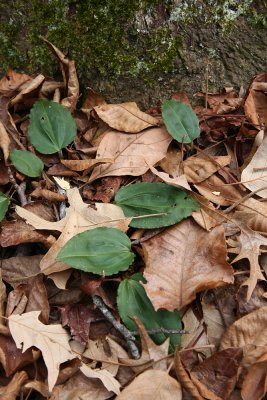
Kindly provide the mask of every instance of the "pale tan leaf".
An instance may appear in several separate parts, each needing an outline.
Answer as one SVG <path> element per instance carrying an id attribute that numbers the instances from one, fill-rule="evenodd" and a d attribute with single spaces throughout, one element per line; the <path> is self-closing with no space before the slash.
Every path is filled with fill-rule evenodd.
<path id="1" fill-rule="evenodd" d="M 267 332 L 266 328 L 267 324 L 267 305 L 254 311 L 234 322 L 226 331 L 222 337 L 220 347 L 221 350 L 231 347 L 239 347 L 243 349 L 244 357 L 241 364 L 244 369 L 248 368 L 256 362 L 258 358 L 264 355 L 267 351 Z"/>
<path id="2" fill-rule="evenodd" d="M 98 148 L 96 159 L 111 158 L 114 160 L 113 164 L 106 166 L 103 165 L 95 167 L 89 180 L 89 182 L 104 176 L 132 175 L 137 176 L 144 174 L 149 169 L 149 165 L 153 166 L 165 156 L 168 147 L 172 139 L 164 127 L 153 128 L 137 134 L 126 134 L 119 132 L 112 131 L 107 133 L 102 140 Z"/>
<path id="3" fill-rule="evenodd" d="M 242 172 L 241 177 L 241 181 L 244 182 L 243 185 L 252 191 L 258 191 L 257 195 L 263 198 L 267 198 L 267 160 L 266 156 L 267 150 L 267 138 L 265 138 L 262 143 L 259 147 L 246 168 Z M 259 189 L 265 189 L 259 191 Z"/>
<path id="4" fill-rule="evenodd" d="M 195 297 L 197 292 L 205 289 L 217 287 L 233 282 L 233 270 L 226 260 L 226 244 L 224 236 L 224 230 L 222 226 L 216 227 L 207 233 L 189 218 L 176 225 L 167 229 L 160 234 L 146 241 L 142 244 L 145 260 L 146 267 L 144 273 L 147 282 L 144 287 L 148 295 L 156 310 L 160 308 L 165 308 L 171 311 L 175 309 L 180 309 L 191 302 Z"/>
<path id="5" fill-rule="evenodd" d="M 76 160 L 61 160 L 61 163 L 68 168 L 74 171 L 81 171 L 91 168 L 89 169 L 93 168 L 97 164 L 113 163 L 113 159 L 109 158 L 104 158 L 102 159 L 96 159 Z"/>
<path id="6" fill-rule="evenodd" d="M 9 156 L 9 146 L 11 142 L 8 134 L 5 127 L 1 121 L 0 119 L 0 146 L 3 152 L 4 156 L 4 160 L 7 161 Z"/>
<path id="7" fill-rule="evenodd" d="M 40 393 L 43 397 L 48 398 L 49 396 L 48 386 L 44 382 L 36 380 L 31 380 L 33 381 L 28 381 L 24 386 L 25 389 L 32 389 Z"/>
<path id="8" fill-rule="evenodd" d="M 231 156 L 221 156 L 211 157 L 213 156 L 205 157 L 197 157 L 193 156 L 186 159 L 183 163 L 184 173 L 188 181 L 194 183 L 199 183 L 203 181 L 208 178 L 221 168 L 229 164 L 231 160 Z"/>
<path id="9" fill-rule="evenodd" d="M 141 374 L 131 383 L 126 387 L 116 399 L 117 400 L 128 400 L 132 399 L 137 400 L 171 400 L 182 400 L 182 392 L 180 384 L 175 379 L 170 376 L 167 371 L 155 370 L 147 370 Z"/>
<path id="10" fill-rule="evenodd" d="M 143 130 L 149 127 L 159 124 L 159 121 L 155 118 L 145 113 L 140 110 L 135 102 L 128 102 L 130 103 L 114 104 L 103 104 L 99 106 L 94 107 L 94 110 L 100 118 L 112 128 L 123 132 L 134 133 L 138 133 Z"/>
<path id="11" fill-rule="evenodd" d="M 177 144 L 173 142 L 168 148 L 166 155 L 158 164 L 164 172 L 170 175 L 174 178 L 179 177 L 182 173 L 182 155 L 181 151 L 178 147 L 177 149 Z"/>
<path id="12" fill-rule="evenodd" d="M 191 189 L 188 183 L 185 175 L 182 175 L 178 177 L 174 178 L 170 177 L 168 173 L 156 171 L 158 170 L 152 166 L 150 166 L 150 170 L 164 182 L 172 186 L 184 189 L 191 191 Z"/>
<path id="13" fill-rule="evenodd" d="M 83 202 L 81 197 L 77 188 L 67 190 L 68 201 L 70 205 L 66 210 L 66 216 L 58 222 L 49 222 L 30 212 L 21 207 L 16 207 L 16 211 L 19 216 L 25 219 L 28 224 L 32 225 L 35 229 L 48 230 L 56 230 L 61 232 L 61 235 L 45 255 L 41 261 L 40 266 L 41 270 L 46 274 L 57 272 L 68 269 L 68 265 L 62 262 L 55 261 L 56 257 L 63 246 L 75 235 L 84 231 L 102 226 L 114 227 L 123 231 L 127 231 L 131 218 L 126 218 L 121 208 L 115 205 L 98 203 L 95 204 L 96 210 L 89 207 L 89 205 Z"/>
<path id="14" fill-rule="evenodd" d="M 99 361 L 104 360 L 111 361 L 111 363 L 106 362 L 108 363 L 102 362 L 101 369 L 107 371 L 114 377 L 116 376 L 119 368 L 118 361 L 118 357 L 116 353 L 112 351 L 112 347 L 113 341 L 109 342 L 107 337 L 107 341 L 99 340 L 93 340 L 89 339 L 87 343 L 87 349 L 83 353 L 83 357 L 86 357 L 91 360 L 95 361 Z M 109 348 L 109 353 L 107 350 L 107 345 Z"/>
<path id="15" fill-rule="evenodd" d="M 13 91 L 20 88 L 21 87 L 26 83 L 26 84 L 33 79 L 30 75 L 18 73 L 12 69 L 8 68 L 6 71 L 5 75 L 1 78 L 0 83 L 0 90 L 7 91 Z"/>
<path id="16" fill-rule="evenodd" d="M 41 350 L 48 373 L 48 383 L 49 391 L 52 390 L 56 382 L 58 376 L 60 364 L 76 357 L 71 351 L 69 344 L 69 336 L 65 330 L 63 329 L 61 325 L 45 325 L 38 320 L 41 311 L 34 311 L 20 315 L 13 315 L 9 317 L 9 326 L 12 336 L 15 341 L 18 348 L 21 348 L 21 344 L 23 343 L 23 351 L 24 351 L 33 346 L 34 346 Z"/>
<path id="17" fill-rule="evenodd" d="M 120 383 L 115 379 L 111 373 L 103 369 L 93 369 L 91 368 L 87 365 L 83 363 L 82 364 L 80 368 L 80 369 L 83 374 L 89 378 L 96 378 L 100 379 L 103 384 L 108 391 L 111 391 L 118 395 L 120 392 Z"/>
<path id="18" fill-rule="evenodd" d="M 264 73 L 263 73 L 256 76 L 253 81 L 249 89 L 249 93 L 247 97 L 244 105 L 244 109 L 245 113 L 254 125 L 258 128 L 266 126 L 267 120 L 267 114 L 266 107 L 267 103 L 266 96 L 266 77 Z"/>

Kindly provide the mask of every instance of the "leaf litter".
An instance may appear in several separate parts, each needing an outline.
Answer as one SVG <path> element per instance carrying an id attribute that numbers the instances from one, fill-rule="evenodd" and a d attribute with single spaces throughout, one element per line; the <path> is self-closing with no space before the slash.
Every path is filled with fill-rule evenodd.
<path id="1" fill-rule="evenodd" d="M 246 94 L 237 94 L 233 88 L 224 88 L 221 93 L 197 93 L 197 105 L 192 107 L 186 93 L 174 93 L 172 98 L 145 112 L 136 103 L 108 104 L 102 95 L 89 88 L 83 104 L 79 104 L 79 84 L 74 63 L 52 44 L 43 39 L 60 63 L 63 77 L 61 82 L 40 74 L 35 76 L 24 74 L 8 69 L 0 82 L 0 215 L 1 219 L 0 304 L 0 397 L 5 400 L 114 399 L 166 399 L 257 400 L 266 397 L 267 351 L 266 322 L 267 298 L 266 267 L 267 232 L 265 136 L 263 131 L 267 121 L 266 74 L 256 75 Z M 131 264 L 114 270 L 106 277 L 103 260 L 115 266 L 123 252 L 121 245 L 126 239 L 131 248 Z M 124 206 L 115 200 L 128 188 L 137 196 L 130 196 Z M 87 233 L 98 238 L 95 253 L 83 239 Z M 118 231 L 116 244 L 107 245 L 114 230 Z M 127 282 L 133 282 L 139 288 L 133 294 L 126 291 L 132 288 Z M 181 217 L 175 221 L 172 211 L 180 208 Z M 59 260 L 63 248 L 69 264 Z M 173 193 L 173 198 L 164 200 L 162 193 Z M 87 267 L 94 264 L 93 274 Z M 146 184 L 153 185 L 148 193 Z"/>

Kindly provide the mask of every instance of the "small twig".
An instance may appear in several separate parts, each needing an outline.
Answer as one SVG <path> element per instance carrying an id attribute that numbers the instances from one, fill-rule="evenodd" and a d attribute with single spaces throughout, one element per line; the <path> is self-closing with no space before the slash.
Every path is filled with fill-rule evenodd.
<path id="1" fill-rule="evenodd" d="M 229 213 L 235 208 L 242 203 L 251 197 L 255 194 L 259 192 L 267 189 L 267 186 L 265 186 L 261 188 L 254 191 L 253 191 L 245 196 L 238 200 L 229 207 L 223 211 L 224 214 L 228 214 Z"/>
<path id="2" fill-rule="evenodd" d="M 114 326 L 116 330 L 118 330 L 125 339 L 126 341 L 132 356 L 135 359 L 139 359 L 140 357 L 139 349 L 135 343 L 135 338 L 133 334 L 123 325 L 117 321 L 116 320 L 103 301 L 101 297 L 94 295 L 92 297 L 94 305 L 98 308 L 109 322 Z"/>
<path id="3" fill-rule="evenodd" d="M 26 183 L 25 181 L 23 182 L 19 185 L 17 183 L 9 166 L 8 169 L 8 173 L 10 181 L 17 192 L 20 200 L 21 205 L 23 206 L 28 203 L 25 193 L 26 187 Z"/>
<path id="4" fill-rule="evenodd" d="M 168 329 L 161 327 L 160 328 L 148 330 L 147 331 L 148 334 L 157 334 L 161 333 L 166 334 L 181 334 L 179 335 L 186 334 L 190 334 L 191 332 L 192 331 L 182 330 Z M 140 335 L 139 331 L 131 331 L 132 334 L 136 336 L 138 336 Z"/>

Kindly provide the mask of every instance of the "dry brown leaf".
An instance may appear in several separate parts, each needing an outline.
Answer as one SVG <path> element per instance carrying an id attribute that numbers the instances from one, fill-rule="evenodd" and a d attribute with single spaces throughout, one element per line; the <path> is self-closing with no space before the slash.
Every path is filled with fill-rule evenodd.
<path id="1" fill-rule="evenodd" d="M 224 284 L 233 282 L 233 270 L 226 260 L 226 244 L 224 236 L 224 230 L 222 226 L 216 227 L 209 232 L 207 232 L 201 228 L 191 219 L 187 219 L 156 236 L 146 241 L 142 244 L 145 260 L 146 267 L 144 273 L 147 282 L 144 287 L 148 295 L 156 310 L 160 308 L 165 308 L 171 311 L 175 309 L 180 309 L 191 302 L 199 291 L 224 285 Z"/>
<path id="2" fill-rule="evenodd" d="M 247 188 L 252 191 L 257 191 L 258 196 L 265 198 L 267 197 L 267 162 L 266 158 L 267 148 L 267 138 L 265 138 L 261 144 L 252 158 L 250 162 L 247 166 L 242 172 L 241 177 L 241 181 L 245 183 L 242 184 Z M 259 191 L 259 189 L 265 189 Z"/>
<path id="3" fill-rule="evenodd" d="M 231 160 L 231 156 L 221 156 L 211 157 L 211 156 L 203 158 L 204 157 L 197 157 L 193 156 L 195 157 L 190 157 L 186 159 L 183 163 L 184 173 L 189 183 L 198 183 L 202 182 L 208 178 L 221 168 L 229 164 Z"/>
<path id="4" fill-rule="evenodd" d="M 65 166 L 73 171 L 82 171 L 88 169 L 90 169 L 96 166 L 96 164 L 112 163 L 113 161 L 113 159 L 109 158 L 105 158 L 101 159 L 96 159 L 76 160 L 61 160 L 61 163 Z"/>
<path id="5" fill-rule="evenodd" d="M 45 79 L 45 78 L 46 77 L 41 74 L 40 74 L 30 81 L 27 82 L 27 84 L 24 84 L 17 96 L 10 101 L 10 106 L 14 106 L 18 103 L 22 102 L 35 93 L 36 93 L 36 97 L 38 97 L 38 94 Z"/>
<path id="6" fill-rule="evenodd" d="M 81 109 L 83 112 L 87 113 L 91 111 L 93 107 L 99 106 L 107 103 L 106 102 L 104 98 L 104 97 L 97 93 L 91 88 L 87 88 L 87 93 L 85 101 L 84 101 L 82 106 Z"/>
<path id="7" fill-rule="evenodd" d="M 253 81 L 249 89 L 249 93 L 247 97 L 244 105 L 244 109 L 245 113 L 252 123 L 259 129 L 263 126 L 266 126 L 267 122 L 267 115 L 266 108 L 267 104 L 266 97 L 266 75 L 267 74 L 263 73 L 256 76 Z"/>
<path id="8" fill-rule="evenodd" d="M 18 348 L 21 348 L 21 344 L 23 343 L 23 351 L 24 351 L 33 346 L 34 346 L 41 350 L 48 373 L 48 383 L 49 391 L 52 391 L 58 376 L 60 364 L 76 357 L 71 351 L 69 344 L 69 337 L 66 331 L 62 327 L 61 325 L 45 325 L 40 322 L 38 318 L 40 314 L 40 311 L 33 311 L 20 315 L 14 315 L 9 317 L 9 326 L 12 336 L 15 341 Z"/>
<path id="9" fill-rule="evenodd" d="M 267 324 L 267 305 L 241 318 L 233 323 L 225 332 L 221 340 L 220 349 L 222 350 L 231 347 L 239 347 L 243 349 L 244 358 L 243 359 L 241 365 L 243 369 L 247 369 L 257 362 L 258 358 L 262 357 L 267 351 L 267 332 L 266 328 Z"/>
<path id="10" fill-rule="evenodd" d="M 228 399 L 236 384 L 239 365 L 242 359 L 242 349 L 238 348 L 229 348 L 214 354 L 210 357 L 204 360 L 201 364 L 194 366 L 190 372 L 190 376 L 194 384 L 197 388 L 199 392 L 205 399 L 214 400 L 223 400 Z"/>
<path id="11" fill-rule="evenodd" d="M 202 196 L 204 196 L 207 200 L 211 201 L 216 204 L 222 206 L 227 206 L 232 204 L 236 201 L 241 199 L 242 197 L 238 190 L 234 186 L 230 186 L 225 184 L 222 179 L 215 175 L 211 175 L 211 176 L 202 182 L 194 185 Z"/>
<path id="12" fill-rule="evenodd" d="M 60 103 L 72 112 L 76 107 L 77 102 L 79 95 L 79 82 L 77 76 L 75 65 L 74 61 L 67 58 L 60 50 L 47 40 L 44 38 L 42 38 L 51 50 L 61 63 L 64 82 L 67 90 L 68 90 L 68 97 L 64 98 Z"/>
<path id="13" fill-rule="evenodd" d="M 240 234 L 237 238 L 238 243 L 240 244 L 240 248 L 239 253 L 232 262 L 233 263 L 244 258 L 248 258 L 250 265 L 250 275 L 248 279 L 242 285 L 248 286 L 247 297 L 247 301 L 249 301 L 251 297 L 253 291 L 256 285 L 258 280 L 265 280 L 265 278 L 261 271 L 259 263 L 259 256 L 261 252 L 260 246 L 267 246 L 267 239 L 258 233 L 254 231 L 247 226 L 247 221 L 250 218 L 251 214 L 240 212 L 235 212 L 235 221 L 237 225 L 241 230 Z"/>
<path id="14" fill-rule="evenodd" d="M 93 369 L 88 365 L 82 363 L 80 370 L 83 374 L 89 378 L 94 378 L 100 379 L 103 384 L 108 391 L 111 391 L 118 395 L 120 392 L 120 384 L 113 376 L 110 372 L 104 369 Z"/>
<path id="15" fill-rule="evenodd" d="M 242 387 L 241 394 L 243 400 L 254 400 L 263 399 L 267 391 L 267 353 L 260 357 L 254 365 L 252 365 L 250 369 L 243 382 Z"/>
<path id="16" fill-rule="evenodd" d="M 1 400 L 16 400 L 21 391 L 21 389 L 24 383 L 28 378 L 28 376 L 26 372 L 25 371 L 21 371 L 16 373 L 9 384 L 3 387 L 0 387 L 0 392 Z"/>
<path id="17" fill-rule="evenodd" d="M 0 119 L 0 146 L 3 152 L 5 162 L 7 162 L 9 155 L 9 147 L 11 142 L 8 134 L 5 127 L 1 121 Z"/>
<path id="18" fill-rule="evenodd" d="M 2 269 L 0 269 L 0 324 L 2 325 L 4 321 L 2 317 L 3 316 L 5 315 L 5 303 L 7 295 L 6 294 L 6 287 L 2 279 Z"/>
<path id="19" fill-rule="evenodd" d="M 37 275 L 40 271 L 40 262 L 43 256 L 41 255 L 36 255 L 34 256 L 25 256 L 9 257 L 11 258 L 1 260 L 0 263 L 2 274 L 3 279 L 7 282 L 12 286 L 15 287 L 22 283 L 26 281 L 33 275 Z"/>
<path id="20" fill-rule="evenodd" d="M 153 128 L 137 134 L 125 134 L 120 132 L 112 131 L 107 133 L 102 140 L 98 148 L 96 159 L 111 158 L 114 160 L 113 164 L 106 166 L 99 166 L 95 167 L 89 180 L 90 182 L 101 177 L 115 175 L 115 176 L 128 175 L 138 176 L 143 174 L 149 169 L 149 165 L 153 166 L 165 156 L 168 147 L 172 139 L 164 127 Z"/>
<path id="21" fill-rule="evenodd" d="M 170 177 L 168 173 L 156 171 L 158 170 L 152 166 L 150 166 L 150 170 L 164 182 L 172 186 L 184 189 L 191 191 L 191 189 L 188 183 L 185 175 L 182 175 L 178 177 L 174 178 Z"/>
<path id="22" fill-rule="evenodd" d="M 140 110 L 135 102 L 128 102 L 130 103 L 114 104 L 104 104 L 99 106 L 93 107 L 99 118 L 100 118 L 112 128 L 122 132 L 133 133 L 138 133 L 145 129 L 159 124 L 159 121 L 155 118 L 145 113 Z"/>
<path id="23" fill-rule="evenodd" d="M 106 390 L 102 382 L 98 379 L 89 379 L 79 372 L 72 377 L 64 384 L 55 386 L 53 390 L 51 395 L 50 400 L 96 400 L 105 400 L 111 398 L 114 394 Z"/>
<path id="24" fill-rule="evenodd" d="M 49 230 L 56 230 L 61 232 L 61 235 L 41 260 L 40 267 L 43 273 L 48 274 L 55 272 L 59 272 L 70 268 L 68 265 L 62 262 L 57 262 L 56 259 L 57 255 L 66 242 L 79 233 L 102 226 L 115 227 L 123 231 L 127 231 L 131 218 L 126 218 L 121 208 L 115 205 L 98 203 L 95 204 L 96 210 L 90 207 L 82 201 L 78 188 L 68 189 L 67 192 L 68 200 L 70 205 L 66 210 L 66 216 L 58 222 L 49 222 L 28 211 L 21 207 L 16 207 L 16 211 L 19 216 L 23 218 L 36 229 Z"/>
<path id="25" fill-rule="evenodd" d="M 190 393 L 193 398 L 193 399 L 198 400 L 204 400 L 204 399 L 200 394 L 196 386 L 195 385 L 192 381 L 188 373 L 184 367 L 181 360 L 180 354 L 177 348 L 176 347 L 174 357 L 175 369 L 177 376 L 183 388 L 185 388 L 188 393 Z"/>
<path id="26" fill-rule="evenodd" d="M 139 375 L 135 380 L 126 387 L 116 399 L 117 400 L 127 400 L 131 399 L 138 400 L 171 400 L 182 400 L 182 392 L 181 388 L 180 383 L 170 376 L 167 371 L 155 370 L 147 370 Z"/>
<path id="27" fill-rule="evenodd" d="M 51 201 L 64 202 L 66 199 L 66 197 L 62 194 L 55 192 L 46 189 L 36 188 L 31 194 L 32 197 L 37 198 L 42 197 L 47 200 Z"/>
<path id="28" fill-rule="evenodd" d="M 24 84 L 27 82 L 31 81 L 33 79 L 30 75 L 18 73 L 12 69 L 8 68 L 4 76 L 1 78 L 0 83 L 0 90 L 3 91 L 8 91 L 6 92 L 12 91 L 16 89 L 18 89 Z"/>
<path id="29" fill-rule="evenodd" d="M 104 360 L 111 361 L 111 363 L 102 362 L 101 368 L 107 371 L 114 377 L 116 376 L 119 368 L 118 361 L 118 356 L 116 352 L 117 347 L 113 348 L 112 347 L 113 344 L 116 343 L 108 338 L 104 341 L 99 339 L 97 340 L 93 340 L 89 339 L 87 343 L 87 349 L 83 352 L 83 357 L 86 357 L 91 360 L 95 361 L 99 361 Z"/>
<path id="30" fill-rule="evenodd" d="M 182 155 L 181 150 L 177 147 L 176 143 L 173 142 L 168 148 L 166 156 L 158 163 L 162 170 L 170 175 L 174 178 L 175 178 L 181 175 L 182 171 L 181 166 L 182 159 Z"/>
<path id="31" fill-rule="evenodd" d="M 54 244 L 56 240 L 54 236 L 37 232 L 32 226 L 28 225 L 23 221 L 17 221 L 13 222 L 5 221 L 2 224 L 2 230 L 0 234 L 0 245 L 3 247 L 14 246 L 23 243 L 34 243 L 39 242 L 44 244 L 48 249 Z M 26 210 L 23 211 L 27 212 Z"/>

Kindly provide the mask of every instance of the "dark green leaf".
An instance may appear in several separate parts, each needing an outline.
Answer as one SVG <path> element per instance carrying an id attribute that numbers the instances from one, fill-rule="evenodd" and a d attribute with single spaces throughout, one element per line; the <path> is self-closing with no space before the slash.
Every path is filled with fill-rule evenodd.
<path id="1" fill-rule="evenodd" d="M 32 177 L 36 177 L 41 175 L 43 170 L 44 166 L 43 162 L 37 156 L 32 153 L 28 151 L 20 150 L 13 150 L 10 154 L 10 159 L 17 170 L 27 176 Z"/>
<path id="2" fill-rule="evenodd" d="M 197 117 L 192 108 L 185 104 L 181 102 L 174 100 L 167 100 L 163 102 L 162 109 L 162 116 L 167 129 L 170 135 L 180 143 L 190 143 L 200 135 L 199 122 Z"/>
<path id="3" fill-rule="evenodd" d="M 1 192 L 0 193 L 0 221 L 4 218 L 6 213 L 8 209 L 9 202 L 9 198 L 6 196 Z"/>
<path id="4" fill-rule="evenodd" d="M 124 324 L 132 331 L 136 330 L 136 326 L 131 317 L 136 316 L 142 321 L 147 330 L 158 329 L 162 328 L 176 330 L 182 329 L 181 319 L 177 311 L 171 312 L 167 310 L 160 310 L 156 312 L 143 287 L 136 279 L 125 279 L 120 284 L 118 290 L 117 304 L 120 316 Z M 168 336 L 170 336 L 170 350 L 174 352 L 174 346 L 180 344 L 180 334 L 170 334 L 161 333 L 150 335 L 158 345 L 165 341 Z"/>
<path id="5" fill-rule="evenodd" d="M 139 183 L 123 187 L 116 193 L 115 202 L 123 209 L 124 213 L 127 217 L 134 217 L 143 215 L 164 213 L 164 215 L 133 219 L 129 225 L 136 228 L 141 228 L 150 229 L 173 225 L 174 224 L 191 215 L 193 211 L 198 210 L 198 203 L 194 200 L 184 191 L 175 187 L 162 183 Z"/>
<path id="6" fill-rule="evenodd" d="M 28 133 L 31 143 L 40 153 L 49 154 L 57 152 L 72 142 L 76 134 L 76 126 L 75 121 L 69 111 L 61 105 L 55 102 L 46 100 L 39 100 L 33 106 L 30 113 L 30 123 Z"/>
<path id="7" fill-rule="evenodd" d="M 91 272 L 100 275 L 111 275 L 128 269 L 134 259 L 134 254 L 131 250 L 131 242 L 127 235 L 119 230 L 114 228 L 101 227 L 86 231 L 75 236 L 66 243 L 57 256 L 57 260 L 64 262 L 74 268 L 88 272 Z"/>

